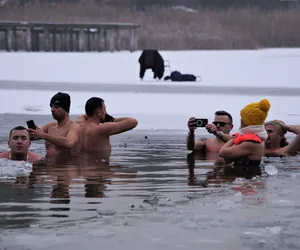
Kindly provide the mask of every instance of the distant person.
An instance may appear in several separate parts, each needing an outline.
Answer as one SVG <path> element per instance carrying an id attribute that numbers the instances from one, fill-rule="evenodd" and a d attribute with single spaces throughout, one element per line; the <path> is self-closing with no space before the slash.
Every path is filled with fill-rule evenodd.
<path id="1" fill-rule="evenodd" d="M 131 130 L 136 127 L 138 123 L 136 119 L 127 117 L 119 118 L 114 118 L 107 115 L 106 110 L 106 106 L 103 99 L 96 97 L 92 97 L 86 102 L 85 106 L 85 110 L 86 114 L 79 116 L 76 122 L 80 124 L 82 136 L 82 144 L 81 146 L 82 152 L 98 152 L 100 151 L 108 153 L 104 155 L 109 155 L 111 150 L 110 140 L 110 136 L 122 133 Z M 110 119 L 106 119 L 107 116 Z"/>
<path id="2" fill-rule="evenodd" d="M 276 120 L 272 120 L 265 123 L 265 128 L 268 134 L 268 137 L 265 144 L 265 156 L 270 157 L 293 156 L 297 155 L 298 151 L 300 151 L 300 125 L 288 125 L 281 121 Z M 294 139 L 290 142 L 288 142 L 285 136 L 286 132 L 290 132 L 296 135 Z"/>
<path id="3" fill-rule="evenodd" d="M 239 133 L 233 134 L 234 138 L 228 141 L 221 149 L 219 155 L 224 158 L 227 163 L 233 163 L 235 173 L 243 175 L 244 173 L 252 175 L 261 174 L 260 166 L 261 160 L 264 154 L 264 144 L 268 137 L 268 135 L 265 129 L 264 124 L 266 118 L 268 114 L 270 107 L 270 102 L 266 99 L 264 99 L 259 102 L 252 103 L 247 105 L 240 111 L 241 121 Z"/>
<path id="4" fill-rule="evenodd" d="M 164 61 L 162 57 L 158 51 L 156 50 L 144 50 L 139 58 L 140 70 L 140 78 L 143 79 L 145 72 L 148 69 L 152 69 L 154 76 L 153 78 L 156 79 L 156 78 L 160 79 L 163 77 L 165 68 L 164 65 Z"/>
<path id="5" fill-rule="evenodd" d="M 65 155 L 69 154 L 70 155 L 77 154 L 80 149 L 80 132 L 78 124 L 71 121 L 69 115 L 71 101 L 70 96 L 66 93 L 59 92 L 53 96 L 50 101 L 51 113 L 56 122 L 51 122 L 45 125 L 41 128 L 33 129 L 29 129 L 31 135 L 36 139 L 44 139 L 46 148 L 46 157 L 55 157 L 61 154 Z"/>
<path id="6" fill-rule="evenodd" d="M 31 144 L 29 133 L 27 129 L 25 127 L 21 126 L 16 126 L 9 132 L 8 145 L 10 149 L 10 151 L 8 151 L 0 153 L 0 158 L 4 158 L 12 160 L 21 161 L 25 161 L 32 162 L 40 160 L 44 157 L 40 155 L 29 151 Z"/>

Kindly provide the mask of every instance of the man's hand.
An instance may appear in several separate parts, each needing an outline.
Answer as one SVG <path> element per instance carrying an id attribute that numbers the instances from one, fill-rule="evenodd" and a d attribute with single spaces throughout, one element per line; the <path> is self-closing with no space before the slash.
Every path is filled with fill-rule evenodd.
<path id="1" fill-rule="evenodd" d="M 79 124 L 84 123 L 87 121 L 87 115 L 84 114 L 80 116 L 75 120 L 75 123 Z"/>
<path id="2" fill-rule="evenodd" d="M 284 121 L 278 120 L 274 120 L 280 124 L 283 130 L 283 133 L 286 134 L 288 132 L 289 128 L 290 127 L 283 122 Z"/>
<path id="3" fill-rule="evenodd" d="M 217 127 L 215 127 L 217 126 L 213 124 L 210 124 L 206 125 L 206 128 L 208 133 L 216 135 L 218 131 Z"/>
<path id="4" fill-rule="evenodd" d="M 36 130 L 28 128 L 28 130 L 30 134 L 30 136 L 34 138 L 35 139 L 43 139 L 45 133 L 39 128 L 38 129 L 38 126 Z"/>
<path id="5" fill-rule="evenodd" d="M 187 125 L 190 131 L 193 132 L 195 132 L 193 131 L 197 128 L 196 124 L 195 117 L 191 117 L 190 119 L 189 117 L 188 124 Z"/>

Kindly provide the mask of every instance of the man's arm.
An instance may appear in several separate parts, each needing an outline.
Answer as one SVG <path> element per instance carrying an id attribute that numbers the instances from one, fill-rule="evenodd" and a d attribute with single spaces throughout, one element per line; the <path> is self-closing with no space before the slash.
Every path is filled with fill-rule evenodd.
<path id="1" fill-rule="evenodd" d="M 223 132 L 219 131 L 215 133 L 214 134 L 214 135 L 224 142 L 226 143 L 227 142 L 233 138 L 230 134 L 224 134 Z"/>
<path id="2" fill-rule="evenodd" d="M 62 136 L 58 136 L 50 135 L 49 133 L 45 133 L 45 132 L 41 130 L 43 129 L 31 130 L 33 134 L 34 135 L 47 141 L 58 146 L 69 148 L 71 149 L 78 141 L 79 139 L 79 129 L 78 124 L 72 123 L 66 136 L 67 137 Z"/>
<path id="3" fill-rule="evenodd" d="M 297 135 L 300 134 L 300 125 L 290 125 L 287 127 L 287 131 L 293 133 Z"/>
<path id="4" fill-rule="evenodd" d="M 57 124 L 57 122 L 52 122 L 48 123 L 42 127 L 40 129 L 35 123 L 36 129 L 39 129 L 45 133 L 48 133 L 48 129 L 52 126 L 58 125 Z M 30 138 L 31 141 L 40 140 L 43 138 L 37 137 L 33 137 L 31 133 L 30 132 L 31 137 Z"/>
<path id="5" fill-rule="evenodd" d="M 188 135 L 186 139 L 186 143 L 188 151 L 189 150 L 196 150 L 194 151 L 202 150 L 205 146 L 205 140 L 197 140 L 195 143 L 195 135 L 193 130 L 191 130 Z"/>
<path id="6" fill-rule="evenodd" d="M 113 122 L 109 122 L 102 124 L 99 125 L 98 130 L 99 134 L 109 136 L 122 133 L 127 131 L 131 130 L 136 127 L 138 123 L 136 119 L 132 118 L 125 117 L 123 118 L 115 118 L 115 120 Z"/>
<path id="7" fill-rule="evenodd" d="M 278 153 L 282 155 L 294 155 L 298 152 L 300 145 L 300 134 L 297 134 L 295 138 L 286 146 L 282 148 L 278 149 Z"/>

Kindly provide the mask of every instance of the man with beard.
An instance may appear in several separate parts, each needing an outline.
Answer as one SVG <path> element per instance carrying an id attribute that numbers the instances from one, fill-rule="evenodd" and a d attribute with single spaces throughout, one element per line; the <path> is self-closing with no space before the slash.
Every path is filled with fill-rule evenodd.
<path id="1" fill-rule="evenodd" d="M 79 126 L 75 123 L 70 120 L 69 114 L 71 101 L 70 100 L 70 96 L 65 93 L 59 92 L 53 96 L 50 102 L 51 111 L 53 118 L 58 122 L 51 122 L 45 125 L 41 128 L 33 129 L 29 129 L 31 135 L 36 139 L 44 139 L 46 148 L 46 157 L 55 157 L 59 155 L 63 155 L 65 156 L 69 154 L 72 155 L 79 152 L 80 149 L 79 144 L 80 135 L 79 130 Z"/>
<path id="2" fill-rule="evenodd" d="M 85 108 L 86 114 L 79 117 L 76 122 L 80 124 L 81 128 L 82 136 L 82 142 L 81 149 L 85 152 L 97 152 L 98 157 L 100 152 L 105 152 L 103 156 L 106 157 L 105 158 L 109 156 L 111 149 L 110 140 L 110 136 L 122 133 L 131 130 L 136 127 L 138 123 L 136 119 L 132 118 L 125 117 L 121 118 L 116 118 L 110 117 L 110 121 L 105 122 L 105 118 L 107 117 L 106 106 L 103 99 L 96 97 L 91 97 L 86 103 Z"/>
<path id="3" fill-rule="evenodd" d="M 21 126 L 17 126 L 12 129 L 9 134 L 8 145 L 10 149 L 10 151 L 8 151 L 0 153 L 0 158 L 4 158 L 12 160 L 34 162 L 42 159 L 42 156 L 38 154 L 31 152 L 28 151 L 29 148 L 31 144 L 31 142 L 29 138 L 29 133 L 27 129 L 25 127 Z"/>

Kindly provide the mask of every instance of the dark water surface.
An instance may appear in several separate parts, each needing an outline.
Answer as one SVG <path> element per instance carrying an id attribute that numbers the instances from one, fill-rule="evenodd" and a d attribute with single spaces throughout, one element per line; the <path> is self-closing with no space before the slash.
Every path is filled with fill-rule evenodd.
<path id="1" fill-rule="evenodd" d="M 300 176 L 299 170 L 300 164 L 299 157 L 280 159 L 264 159 L 263 176 L 249 180 L 241 178 L 225 177 L 213 163 L 192 155 L 185 149 L 185 131 L 150 130 L 134 130 L 112 138 L 113 149 L 109 165 L 101 162 L 84 162 L 78 161 L 48 166 L 36 166 L 23 162 L 14 162 L 3 159 L 0 162 L 0 249 L 134 249 L 187 249 L 192 247 L 206 249 L 300 249 L 300 202 L 299 198 Z M 0 115 L 0 151 L 6 149 L 8 131 L 17 124 L 25 125 L 26 115 Z M 50 116 L 29 116 L 39 124 L 49 122 Z M 44 143 L 32 143 L 32 150 L 44 154 Z"/>

